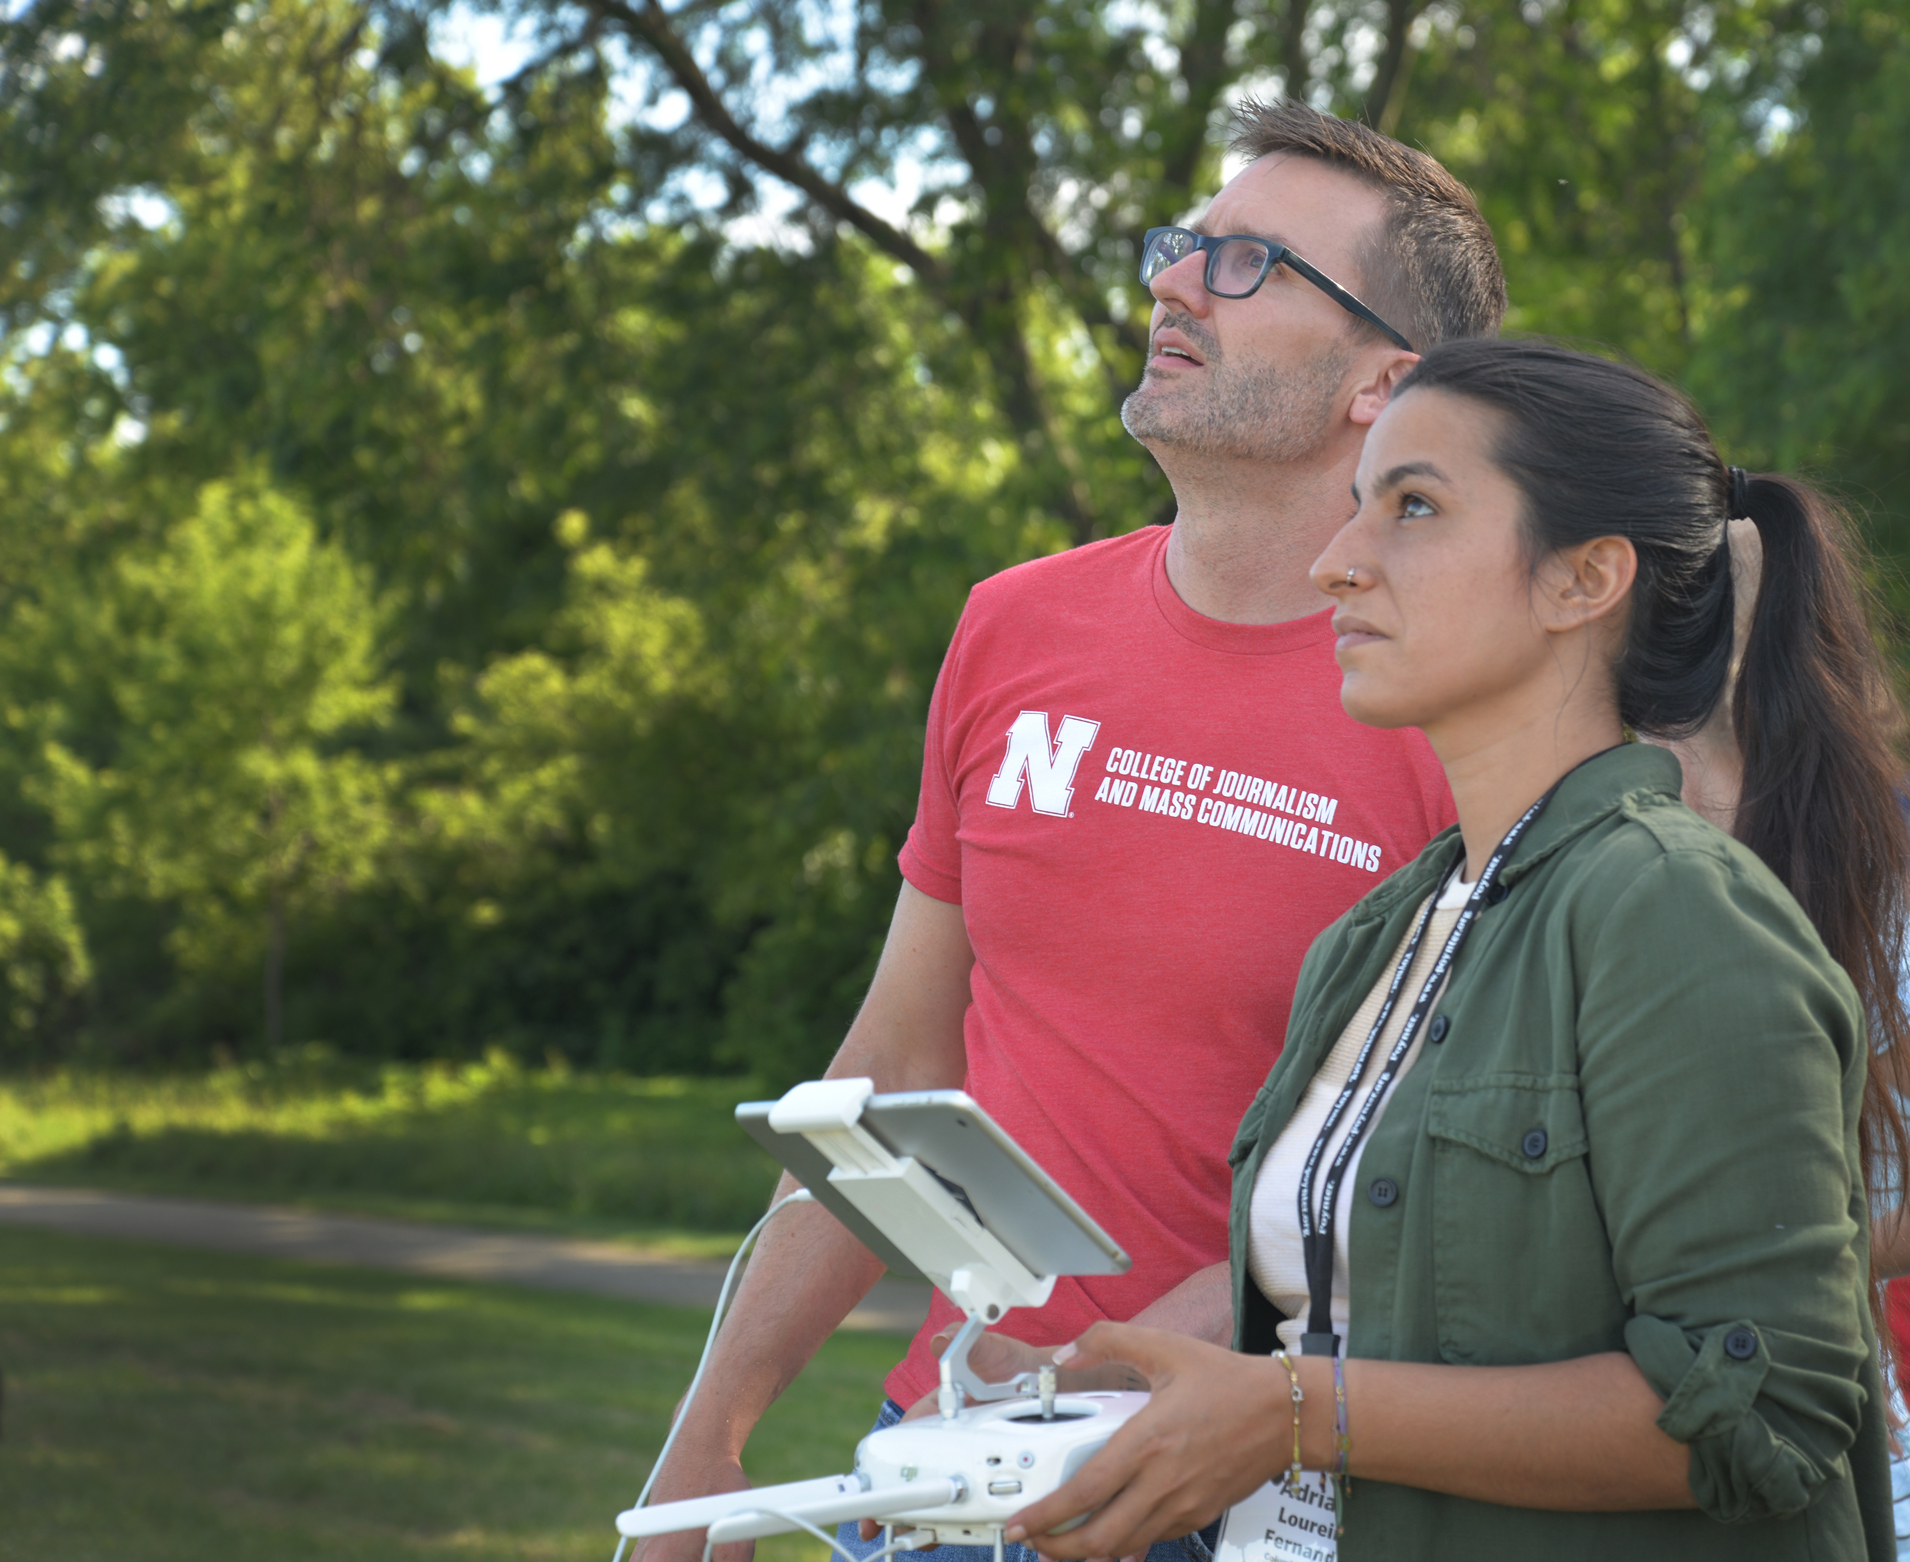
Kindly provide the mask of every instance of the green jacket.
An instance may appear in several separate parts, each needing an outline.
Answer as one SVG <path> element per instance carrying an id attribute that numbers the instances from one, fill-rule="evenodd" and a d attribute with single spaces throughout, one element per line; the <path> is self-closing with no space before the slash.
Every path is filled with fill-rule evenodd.
<path id="1" fill-rule="evenodd" d="M 1691 1448 L 1690 1481 L 1699 1511 L 1569 1514 L 1510 1508 L 1356 1478 L 1345 1512 L 1344 1562 L 1679 1562 L 1894 1558 L 1885 1423 L 1867 1303 L 1867 1208 L 1857 1140 L 1867 1055 L 1860 1001 L 1794 901 L 1754 855 L 1681 805 L 1678 762 L 1662 749 L 1633 744 L 1593 759 L 1568 777 L 1503 870 L 1504 900 L 1481 915 L 1438 1007 L 1450 1025 L 1398 1085 L 1339 1207 L 1351 1230 L 1351 1357 L 1464 1364 L 1527 1364 L 1626 1349 L 1666 1402 L 1658 1425 Z M 1237 1350 L 1269 1352 L 1280 1316 L 1246 1274 L 1247 1216 L 1256 1171 L 1312 1076 L 1456 856 L 1458 832 L 1448 830 L 1319 937 L 1301 969 L 1285 1048 L 1236 1135 L 1231 1230 Z"/>

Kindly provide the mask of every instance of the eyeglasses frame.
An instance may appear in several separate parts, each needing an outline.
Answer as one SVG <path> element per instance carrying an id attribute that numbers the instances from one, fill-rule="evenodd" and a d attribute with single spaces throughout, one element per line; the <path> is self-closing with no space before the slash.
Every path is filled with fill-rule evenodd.
<path id="1" fill-rule="evenodd" d="M 1285 264 L 1355 316 L 1369 323 L 1406 352 L 1417 352 L 1408 340 L 1354 294 L 1280 243 L 1253 234 L 1206 235 L 1175 225 L 1147 229 L 1143 239 L 1141 262 L 1143 286 L 1152 286 L 1145 274 L 1146 259 L 1158 234 L 1183 233 L 1195 242 L 1190 253 L 1206 252 L 1202 282 L 1215 297 L 1242 299 L 1253 296 L 1279 265 Z M 1221 245 L 1235 241 L 1249 242 L 1268 250 L 1270 259 L 1262 273 L 1244 293 L 1226 293 L 1214 286 L 1214 273 Z"/>

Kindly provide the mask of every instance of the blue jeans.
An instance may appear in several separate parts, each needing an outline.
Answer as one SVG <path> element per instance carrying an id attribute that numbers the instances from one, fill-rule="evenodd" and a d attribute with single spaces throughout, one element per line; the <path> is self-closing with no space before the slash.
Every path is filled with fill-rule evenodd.
<path id="1" fill-rule="evenodd" d="M 1219 1526 L 1217 1522 L 1206 1530 L 1177 1539 L 1158 1542 L 1147 1552 L 1147 1562 L 1213 1562 L 1213 1545 L 1217 1542 Z M 929 1555 L 933 1562 L 993 1562 L 993 1547 L 942 1545 Z M 881 1538 L 866 1542 L 859 1538 L 856 1523 L 850 1522 L 840 1526 L 836 1539 L 841 1549 L 857 1559 L 865 1558 L 882 1546 Z M 905 1411 L 894 1400 L 885 1400 L 871 1430 L 878 1431 L 899 1424 Z M 1004 1562 L 1040 1562 L 1037 1553 L 1024 1545 L 1012 1544 L 1004 1547 Z"/>

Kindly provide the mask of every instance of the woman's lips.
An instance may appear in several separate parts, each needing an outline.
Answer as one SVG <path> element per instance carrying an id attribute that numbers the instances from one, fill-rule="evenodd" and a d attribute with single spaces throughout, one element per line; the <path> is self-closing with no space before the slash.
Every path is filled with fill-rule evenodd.
<path id="1" fill-rule="evenodd" d="M 1336 655 L 1359 646 L 1384 640 L 1388 638 L 1359 620 L 1352 619 L 1338 621 L 1332 625 L 1336 635 L 1335 646 Z"/>

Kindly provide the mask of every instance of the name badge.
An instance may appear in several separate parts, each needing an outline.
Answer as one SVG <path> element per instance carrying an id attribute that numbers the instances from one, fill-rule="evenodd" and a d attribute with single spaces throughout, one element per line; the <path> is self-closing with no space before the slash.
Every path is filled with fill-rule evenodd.
<path id="1" fill-rule="evenodd" d="M 1325 1472 L 1304 1472 L 1297 1488 L 1289 1491 L 1283 1479 L 1267 1483 L 1225 1512 L 1216 1549 L 1216 1562 L 1337 1562 L 1337 1548 L 1333 1478 Z"/>

